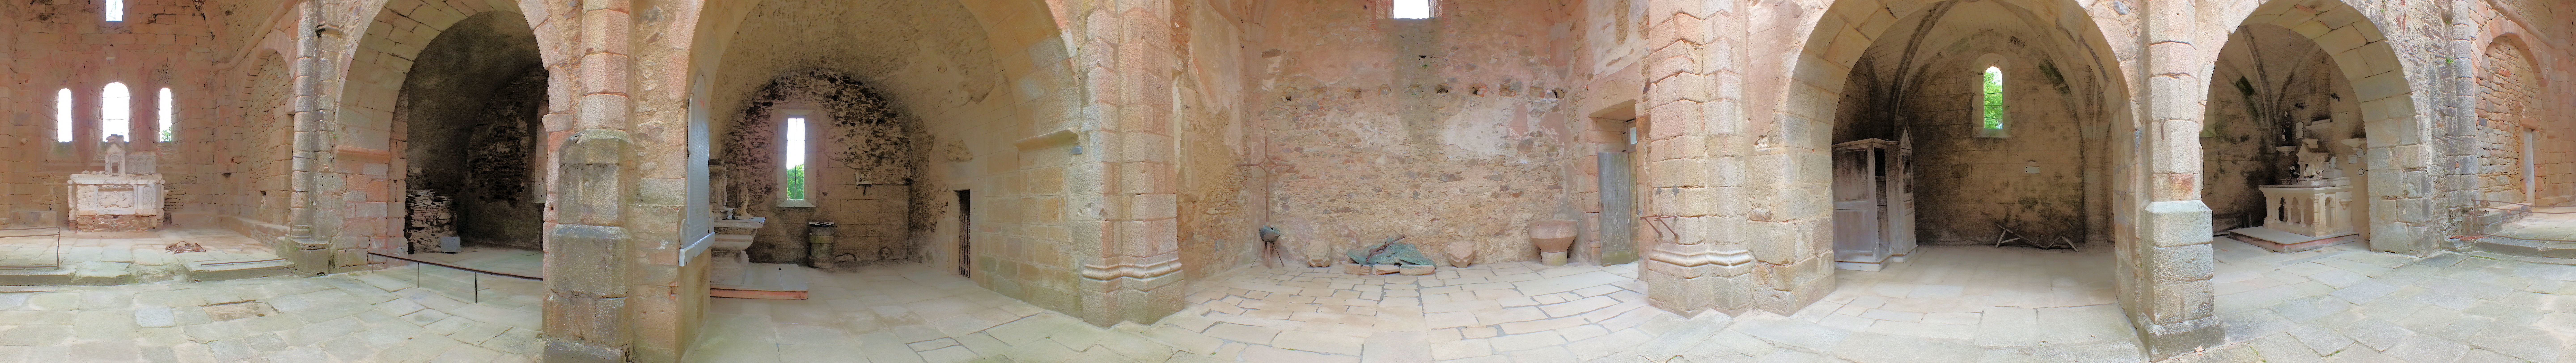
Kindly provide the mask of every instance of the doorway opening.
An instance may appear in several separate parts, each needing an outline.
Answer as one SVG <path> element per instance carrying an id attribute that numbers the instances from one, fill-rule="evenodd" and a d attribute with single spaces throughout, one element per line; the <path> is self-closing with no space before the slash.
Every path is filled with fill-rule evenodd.
<path id="1" fill-rule="evenodd" d="M 972 227 L 971 190 L 955 190 L 957 200 L 959 225 L 958 234 L 958 271 L 960 276 L 972 278 L 973 262 L 973 255 L 971 245 Z"/>
<path id="2" fill-rule="evenodd" d="M 493 274 L 541 277 L 545 196 L 543 157 L 548 71 L 541 65 L 533 30 L 519 13 L 485 12 L 460 21 L 427 43 L 406 75 L 394 109 L 392 180 L 388 188 L 401 206 L 404 244 L 395 252 L 410 260 Z"/>
<path id="3" fill-rule="evenodd" d="M 2208 176 L 2201 196 L 2212 212 L 2213 234 L 2277 252 L 2299 252 L 2330 245 L 2367 239 L 2367 177 L 2362 155 L 2366 134 L 2358 113 L 2360 100 L 2329 51 L 2291 29 L 2271 24 L 2246 24 L 2233 31 L 2215 64 L 2202 135 L 2204 170 Z"/>

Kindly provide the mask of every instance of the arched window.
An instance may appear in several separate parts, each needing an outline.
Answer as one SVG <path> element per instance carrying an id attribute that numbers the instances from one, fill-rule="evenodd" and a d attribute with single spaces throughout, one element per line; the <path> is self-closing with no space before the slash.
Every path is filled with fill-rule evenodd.
<path id="1" fill-rule="evenodd" d="M 159 90 L 158 99 L 157 131 L 158 136 L 157 140 L 163 142 L 169 142 L 174 140 L 173 121 L 175 116 L 173 96 L 171 89 L 165 87 Z"/>
<path id="2" fill-rule="evenodd" d="M 1394 0 L 1391 9 L 1393 18 L 1406 19 L 1421 19 L 1433 17 L 1433 7 L 1432 0 Z"/>
<path id="3" fill-rule="evenodd" d="M 124 0 L 103 0 L 105 7 L 103 10 L 104 21 L 123 22 Z"/>
<path id="4" fill-rule="evenodd" d="M 2003 64 L 2001 57 L 1994 54 L 1989 54 L 1980 57 L 1977 64 L 1983 67 L 1979 83 L 1980 93 L 1978 99 L 1980 105 L 1978 114 L 1980 123 L 1977 135 L 1981 137 L 2006 137 L 2005 128 L 2008 122 L 2004 91 L 2005 76 L 2001 68 Z"/>
<path id="5" fill-rule="evenodd" d="M 102 93 L 100 135 L 103 141 L 106 137 L 118 135 L 127 135 L 126 139 L 132 140 L 129 122 L 131 115 L 130 93 L 124 84 L 112 82 L 103 87 Z"/>
<path id="6" fill-rule="evenodd" d="M 68 142 L 72 141 L 74 133 L 73 111 L 74 105 L 72 89 L 64 88 L 58 91 L 56 108 L 57 114 L 55 125 L 55 142 Z"/>
<path id="7" fill-rule="evenodd" d="M 780 165 L 782 169 L 781 186 L 782 206 L 799 206 L 808 207 L 813 206 L 808 200 L 808 187 L 807 183 L 808 169 L 806 164 L 808 111 L 802 110 L 787 110 L 781 129 L 783 156 Z"/>

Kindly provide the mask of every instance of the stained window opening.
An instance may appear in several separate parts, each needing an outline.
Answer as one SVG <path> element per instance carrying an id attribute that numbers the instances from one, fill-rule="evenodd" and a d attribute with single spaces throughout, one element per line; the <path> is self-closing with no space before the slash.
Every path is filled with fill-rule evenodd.
<path id="1" fill-rule="evenodd" d="M 1982 119 L 1980 136 L 1991 137 L 2002 137 L 2004 128 L 2006 111 L 2004 103 L 2003 88 L 2003 76 L 1999 68 L 1995 66 L 1990 66 L 1985 69 L 1982 78 L 1982 105 L 1980 112 Z"/>
<path id="2" fill-rule="evenodd" d="M 175 113 L 174 109 L 173 92 L 168 88 L 160 88 L 158 96 L 158 104 L 157 127 L 158 141 L 169 142 L 174 140 L 174 130 L 172 126 Z"/>
<path id="3" fill-rule="evenodd" d="M 100 135 L 103 141 L 108 137 L 123 136 L 130 140 L 130 127 L 131 109 L 130 100 L 131 96 L 126 86 L 120 83 L 109 83 L 103 88 L 102 93 Z"/>
<path id="4" fill-rule="evenodd" d="M 802 116 L 791 116 L 786 119 L 785 132 L 785 153 L 782 165 L 785 169 L 782 188 L 786 200 L 807 200 L 805 183 L 806 171 L 805 155 L 806 147 L 806 118 Z"/>
<path id="5" fill-rule="evenodd" d="M 104 0 L 105 7 L 103 13 L 105 21 L 123 21 L 123 14 L 124 10 L 123 3 L 124 0 Z"/>
<path id="6" fill-rule="evenodd" d="M 1431 0 L 1394 0 L 1392 8 L 1392 17 L 1402 19 L 1423 19 L 1432 17 L 1432 7 Z"/>
<path id="7" fill-rule="evenodd" d="M 55 142 L 70 142 L 73 138 L 73 92 L 68 87 L 58 91 L 56 108 L 57 114 L 55 125 Z"/>

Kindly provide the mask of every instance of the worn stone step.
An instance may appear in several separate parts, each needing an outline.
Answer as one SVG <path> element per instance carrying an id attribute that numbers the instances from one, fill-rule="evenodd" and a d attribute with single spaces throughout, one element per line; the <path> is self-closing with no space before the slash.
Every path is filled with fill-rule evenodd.
<path id="1" fill-rule="evenodd" d="M 24 286 L 49 285 L 108 286 L 164 281 L 176 278 L 177 269 L 167 266 L 147 266 L 124 262 L 88 261 L 90 262 L 68 263 L 57 269 L 16 269 L 0 270 L 0 285 L 19 285 Z"/>
<path id="2" fill-rule="evenodd" d="M 2541 241 L 2502 237 L 2475 238 L 2470 245 L 2480 250 L 2501 254 L 2530 257 L 2568 259 L 2576 259 L 2576 242 Z"/>
<path id="3" fill-rule="evenodd" d="M 0 269 L 0 285 L 15 286 L 64 285 L 69 281 L 74 268 L 64 267 L 41 269 Z"/>
<path id="4" fill-rule="evenodd" d="M 194 281 L 216 281 L 293 275 L 293 263 L 285 258 L 271 258 L 269 259 L 223 260 L 213 260 L 187 263 L 186 267 L 189 278 Z"/>

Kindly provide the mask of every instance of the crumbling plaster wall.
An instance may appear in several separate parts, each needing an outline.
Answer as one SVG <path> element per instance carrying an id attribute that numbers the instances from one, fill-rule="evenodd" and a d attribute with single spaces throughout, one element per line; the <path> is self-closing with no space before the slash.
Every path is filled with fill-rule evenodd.
<path id="1" fill-rule="evenodd" d="M 1067 145 L 1016 143 L 1027 138 L 1080 127 L 1079 88 L 1066 61 L 1073 55 L 1056 39 L 1044 8 L 982 2 L 886 2 L 855 5 L 824 1 L 765 1 L 745 9 L 729 9 L 743 20 L 727 37 L 708 75 L 710 116 L 728 119 L 740 114 L 759 86 L 787 73 L 821 69 L 852 75 L 882 95 L 895 113 L 917 128 L 906 129 L 917 164 L 910 189 L 908 254 L 944 270 L 956 268 L 959 233 L 973 235 L 975 280 L 986 288 L 1045 308 L 1072 313 L 1082 311 L 1079 246 L 1073 245 L 1079 229 L 1071 169 L 1078 158 Z M 954 190 L 973 190 L 974 231 L 957 231 Z M 762 235 L 791 235 L 777 218 Z M 732 122 L 711 122 L 715 136 L 729 133 Z M 721 154 L 737 147 L 720 142 L 713 147 Z M 1091 144 L 1092 150 L 1110 149 L 1110 145 Z M 847 184 L 827 188 L 858 188 Z"/>
<path id="2" fill-rule="evenodd" d="M 1267 197 L 1269 191 L 1260 188 L 1268 176 L 1261 161 L 1262 141 L 1248 136 L 1254 134 L 1245 121 L 1246 104 L 1254 104 L 1259 97 L 1247 92 L 1249 68 L 1257 55 L 1244 51 L 1250 36 L 1243 30 L 1253 1 L 1175 1 L 1174 28 L 1178 74 L 1172 81 L 1178 152 L 1173 155 L 1178 177 L 1174 199 L 1176 230 L 1184 279 L 1212 278 L 1231 269 L 1259 266 L 1261 242 L 1256 232 L 1267 219 L 1258 201 Z"/>
<path id="3" fill-rule="evenodd" d="M 387 166 L 385 192 L 405 196 L 410 190 L 427 190 L 451 198 L 454 230 L 464 241 L 535 249 L 541 245 L 542 221 L 538 159 L 540 120 L 545 109 L 546 70 L 541 67 L 534 35 L 521 14 L 510 12 L 486 12 L 465 18 L 440 33 L 417 55 L 403 82 L 402 94 L 392 113 L 392 148 L 397 152 Z M 412 246 L 414 252 L 436 246 Z"/>
<path id="4" fill-rule="evenodd" d="M 1525 261 L 1538 255 L 1525 236 L 1529 221 L 1577 218 L 1581 212 L 1568 199 L 1567 187 L 1579 162 L 1594 150 L 1571 145 L 1579 136 L 1566 124 L 1585 115 L 1566 103 L 1577 44 L 1574 5 L 1491 1 L 1444 1 L 1436 18 L 1389 20 L 1387 10 L 1371 2 L 1268 3 L 1257 18 L 1266 35 L 1250 49 L 1259 49 L 1261 70 L 1254 75 L 1261 106 L 1253 120 L 1264 133 L 1268 163 L 1278 164 L 1269 183 L 1269 221 L 1290 235 L 1304 258 L 1338 259 L 1342 250 L 1367 246 L 1399 235 L 1443 261 L 1450 245 L 1472 244 L 1476 262 Z"/>
<path id="5" fill-rule="evenodd" d="M 727 152 L 719 158 L 728 167 L 730 190 L 716 192 L 731 193 L 743 212 L 770 218 L 748 251 L 753 261 L 772 263 L 798 262 L 810 259 L 805 222 L 837 222 L 830 258 L 837 260 L 874 261 L 912 258 L 912 247 L 907 239 L 912 179 L 917 162 L 909 130 L 918 130 L 917 120 L 904 117 L 864 83 L 848 75 L 827 71 L 785 73 L 757 91 L 720 140 Z M 806 117 L 805 179 L 810 207 L 789 207 L 772 201 L 785 200 L 783 123 L 792 109 Z"/>

